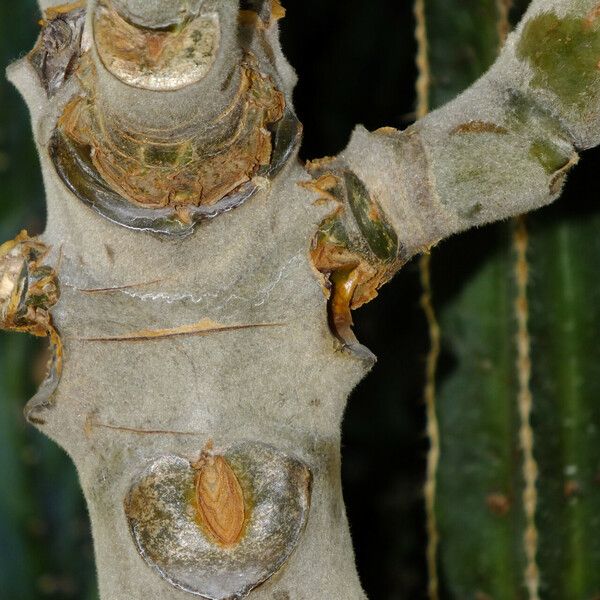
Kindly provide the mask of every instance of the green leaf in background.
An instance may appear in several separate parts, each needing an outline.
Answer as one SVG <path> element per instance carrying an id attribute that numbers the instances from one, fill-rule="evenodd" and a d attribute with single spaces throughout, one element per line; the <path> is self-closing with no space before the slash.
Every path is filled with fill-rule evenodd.
<path id="1" fill-rule="evenodd" d="M 435 251 L 432 258 L 433 288 L 442 335 L 442 352 L 437 398 L 440 444 L 440 460 L 437 479 L 436 511 L 440 538 L 438 575 L 448 598 L 481 600 L 489 598 L 518 600 L 526 597 L 523 582 L 525 563 L 522 540 L 523 518 L 520 499 L 522 494 L 517 404 L 518 384 L 515 371 L 514 266 L 511 225 L 500 224 L 453 239 Z M 430 101 L 434 108 L 453 98 L 482 74 L 493 63 L 499 48 L 499 3 L 495 0 L 426 0 L 431 76 Z"/>
<path id="2" fill-rule="evenodd" d="M 518 222 L 490 226 L 444 243 L 433 254 L 433 287 L 444 344 L 438 380 L 437 408 L 441 442 L 441 457 L 438 474 L 437 516 L 440 538 L 439 571 L 444 597 L 454 600 L 593 600 L 600 597 L 600 409 L 600 350 L 595 340 L 600 329 L 600 281 L 598 277 L 600 209 L 596 204 L 600 186 L 591 176 L 598 153 L 586 155 L 558 204 L 526 218 L 527 261 L 519 264 L 515 246 Z M 497 24 L 499 3 L 494 0 L 428 0 L 428 10 L 433 104 L 443 103 L 464 89 L 492 62 L 498 46 Z M 517 309 L 519 269 L 526 282 L 526 301 Z M 533 464 L 522 450 L 533 433 Z M 526 500 L 535 519 L 535 529 L 527 529 Z M 527 373 L 531 359 L 532 379 L 527 387 Z M 531 484 L 525 498 L 525 471 Z M 534 562 L 524 549 L 537 550 Z M 533 414 L 527 415 L 529 398 L 533 404 Z M 517 310 L 529 323 L 517 321 Z M 535 480 L 537 496 L 530 494 Z M 518 353 L 518 335 L 523 345 Z"/>
<path id="3" fill-rule="evenodd" d="M 531 221 L 530 263 L 532 276 L 530 289 L 534 412 L 535 452 L 539 466 L 537 523 L 539 531 L 539 562 L 542 583 L 541 596 L 549 600 L 594 600 L 600 596 L 600 348 L 598 341 L 600 326 L 600 279 L 598 275 L 600 260 L 600 184 L 597 177 L 597 162 L 586 159 L 581 166 L 579 176 L 584 194 L 569 190 L 559 205 L 537 215 Z"/>

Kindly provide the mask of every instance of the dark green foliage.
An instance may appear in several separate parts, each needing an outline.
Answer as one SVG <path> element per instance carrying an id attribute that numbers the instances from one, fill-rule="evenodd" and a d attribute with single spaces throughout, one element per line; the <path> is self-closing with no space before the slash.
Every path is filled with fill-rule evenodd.
<path id="1" fill-rule="evenodd" d="M 529 598 L 523 585 L 525 564 L 523 552 L 522 461 L 518 437 L 515 324 L 513 303 L 515 296 L 512 226 L 504 223 L 445 242 L 434 254 L 434 279 L 445 348 L 439 381 L 438 404 L 442 442 L 442 457 L 439 476 L 438 511 L 441 538 L 439 570 L 449 599 L 477 598 L 478 591 L 496 600 Z M 600 353 L 596 339 L 600 317 L 597 266 L 600 250 L 597 232 L 600 224 L 597 202 L 600 192 L 595 165 L 600 156 L 597 152 L 583 160 L 558 204 L 528 217 L 530 283 L 529 287 L 532 375 L 534 451 L 539 470 L 536 520 L 539 536 L 540 597 L 544 600 L 594 600 L 600 593 L 600 517 L 600 443 L 599 373 Z"/>
<path id="2" fill-rule="evenodd" d="M 536 454 L 540 467 L 538 525 L 540 533 L 539 561 L 542 572 L 542 597 L 549 600 L 575 599 L 590 600 L 600 597 L 600 409 L 599 345 L 597 340 L 600 320 L 600 289 L 598 285 L 598 261 L 600 257 L 600 215 L 597 204 L 600 191 L 596 166 L 593 161 L 583 161 L 579 176 L 588 189 L 585 196 L 568 192 L 559 205 L 541 213 L 531 220 L 531 331 L 533 338 L 533 367 L 534 421 L 536 436 Z"/>
<path id="3" fill-rule="evenodd" d="M 434 253 L 434 288 L 442 331 L 444 349 L 439 380 L 438 405 L 441 433 L 441 460 L 438 481 L 438 516 L 441 539 L 439 567 L 447 598 L 509 600 L 530 599 L 525 583 L 526 560 L 524 552 L 523 457 L 518 434 L 522 425 L 518 414 L 517 337 L 514 224 L 505 223 L 472 232 L 443 244 Z M 531 341 L 534 453 L 539 469 L 536 523 L 539 533 L 538 567 L 540 572 L 540 597 L 546 600 L 592 600 L 600 596 L 600 479 L 600 409 L 598 404 L 600 351 L 596 339 L 600 321 L 597 263 L 600 251 L 597 232 L 600 221 L 596 200 L 600 186 L 590 177 L 597 155 L 586 157 L 558 205 L 528 217 L 530 278 L 528 290 Z M 445 100 L 469 84 L 493 58 L 497 48 L 495 0 L 463 2 L 429 1 L 433 78 L 432 100 Z M 564 157 L 534 143 L 531 150 L 552 173 L 564 163 Z M 562 78 L 553 77 L 566 90 L 565 73 L 575 73 L 558 61 L 537 66 L 545 73 L 559 68 Z M 468 56 L 477 51 L 478 58 L 467 65 L 449 62 L 440 49 L 446 47 L 447 54 Z M 460 41 L 451 33 L 454 20 L 462 23 Z M 533 61 L 543 41 L 537 38 L 531 49 Z M 567 30 L 560 43 L 575 44 Z M 554 17 L 541 17 L 540 26 Z"/>

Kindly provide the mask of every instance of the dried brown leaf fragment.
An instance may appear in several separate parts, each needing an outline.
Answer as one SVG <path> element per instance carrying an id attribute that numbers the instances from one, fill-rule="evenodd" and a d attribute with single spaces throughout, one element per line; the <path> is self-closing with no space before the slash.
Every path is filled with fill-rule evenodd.
<path id="1" fill-rule="evenodd" d="M 40 337 L 48 336 L 53 327 L 49 311 L 60 298 L 57 276 L 53 269 L 43 263 L 50 249 L 35 238 L 30 238 L 26 231 L 22 231 L 16 238 L 0 245 L 0 328 L 27 332 Z"/>
<path id="2" fill-rule="evenodd" d="M 85 50 L 82 44 L 86 11 L 84 2 L 80 1 L 47 9 L 41 22 L 42 30 L 35 46 L 28 57 L 48 95 L 53 96 L 68 80 L 75 71 L 82 54 Z"/>
<path id="3" fill-rule="evenodd" d="M 307 163 L 307 169 L 313 176 L 312 180 L 300 184 L 318 195 L 316 202 L 333 202 L 333 212 L 323 221 L 312 243 L 310 255 L 313 265 L 324 276 L 323 285 L 329 300 L 329 315 L 331 328 L 336 336 L 347 346 L 357 346 L 357 341 L 352 331 L 352 321 L 351 310 L 359 307 L 376 297 L 378 289 L 389 280 L 404 262 L 397 236 L 376 200 L 370 196 L 364 185 L 352 171 L 329 157 Z"/>
<path id="4" fill-rule="evenodd" d="M 50 249 L 38 239 L 29 237 L 26 231 L 22 231 L 16 238 L 0 245 L 0 329 L 28 333 L 38 337 L 48 337 L 50 344 L 50 356 L 46 369 L 46 377 L 38 392 L 30 401 L 25 410 L 26 417 L 33 423 L 43 424 L 44 420 L 35 414 L 51 405 L 52 398 L 62 372 L 63 354 L 62 342 L 52 320 L 51 309 L 59 301 L 60 293 L 56 271 L 45 262 Z"/>

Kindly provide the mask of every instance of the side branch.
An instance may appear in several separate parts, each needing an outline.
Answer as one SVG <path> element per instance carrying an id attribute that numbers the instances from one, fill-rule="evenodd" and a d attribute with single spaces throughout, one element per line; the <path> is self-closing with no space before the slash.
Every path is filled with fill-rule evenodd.
<path id="1" fill-rule="evenodd" d="M 403 133 L 387 127 L 371 134 L 361 127 L 357 128 L 341 159 L 358 175 L 397 231 L 405 260 L 457 232 L 532 210 L 549 203 L 558 197 L 568 172 L 578 161 L 577 151 L 595 146 L 600 140 L 600 12 L 597 0 L 578 3 L 535 0 L 515 34 L 511 35 L 501 57 L 485 76 L 456 100 L 419 121 Z"/>

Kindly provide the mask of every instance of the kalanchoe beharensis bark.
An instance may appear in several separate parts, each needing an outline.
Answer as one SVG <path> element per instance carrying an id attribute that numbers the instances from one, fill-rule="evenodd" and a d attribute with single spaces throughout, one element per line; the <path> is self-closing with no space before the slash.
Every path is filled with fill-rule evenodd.
<path id="1" fill-rule="evenodd" d="M 350 310 L 368 301 L 406 260 L 455 232 L 542 206 L 556 197 L 579 151 L 600 142 L 600 11 L 595 0 L 536 0 L 493 69 L 461 97 L 403 132 L 387 128 L 370 133 L 359 127 L 341 157 L 300 165 L 296 158 L 301 129 L 291 107 L 294 76 L 279 47 L 277 21 L 283 14 L 279 1 L 238 3 L 234 0 L 100 0 L 88 3 L 56 8 L 46 13 L 42 35 L 31 56 L 14 64 L 8 73 L 28 101 L 47 189 L 48 223 L 41 242 L 61 251 L 62 298 L 45 322 L 53 297 L 24 329 L 36 333 L 60 330 L 67 358 L 60 382 L 35 405 L 35 423 L 69 452 L 77 466 L 90 511 L 102 599 L 183 598 L 189 592 L 207 598 L 364 598 L 355 569 L 340 487 L 340 424 L 348 394 L 373 365 L 373 358 L 352 336 Z M 6 306 L 15 306 L 14 268 L 7 263 Z M 37 273 L 41 254 L 27 264 Z"/>

